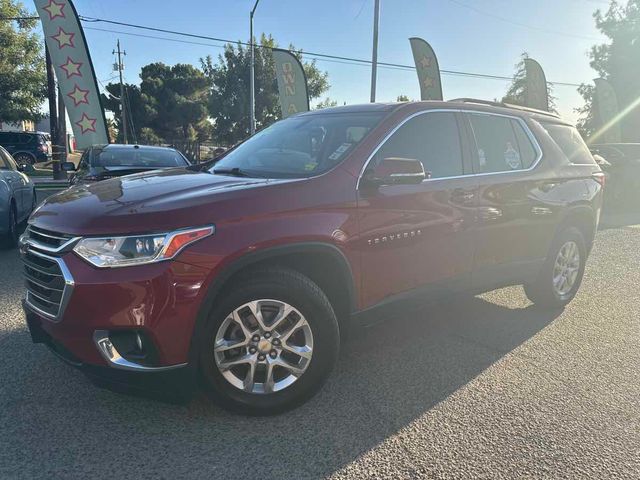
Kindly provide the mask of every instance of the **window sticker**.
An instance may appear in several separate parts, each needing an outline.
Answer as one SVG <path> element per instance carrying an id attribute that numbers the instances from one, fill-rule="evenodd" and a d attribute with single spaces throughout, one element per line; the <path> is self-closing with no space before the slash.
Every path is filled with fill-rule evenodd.
<path id="1" fill-rule="evenodd" d="M 482 167 L 486 166 L 487 161 L 486 160 L 486 155 L 484 150 L 482 149 L 478 149 L 478 155 L 479 165 Z"/>
<path id="2" fill-rule="evenodd" d="M 338 160 L 352 145 L 352 143 L 342 143 L 328 158 L 333 161 Z"/>
<path id="3" fill-rule="evenodd" d="M 514 148 L 511 142 L 507 142 L 506 147 L 504 154 L 504 159 L 507 166 L 514 170 L 522 167 L 521 162 L 520 155 L 518 151 Z"/>
<path id="4" fill-rule="evenodd" d="M 317 162 L 310 162 L 306 164 L 305 163 L 304 170 L 307 171 L 311 171 L 315 170 L 318 164 Z"/>

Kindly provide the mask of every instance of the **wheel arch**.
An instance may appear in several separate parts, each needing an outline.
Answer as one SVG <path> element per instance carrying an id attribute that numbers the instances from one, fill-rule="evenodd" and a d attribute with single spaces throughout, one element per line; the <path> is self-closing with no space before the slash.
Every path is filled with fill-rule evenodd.
<path id="1" fill-rule="evenodd" d="M 355 282 L 350 264 L 342 251 L 332 244 L 319 242 L 307 242 L 267 248 L 243 255 L 229 264 L 218 274 L 209 287 L 206 296 L 198 313 L 193 331 L 189 355 L 189 363 L 196 365 L 197 349 L 196 343 L 205 324 L 207 317 L 219 295 L 239 277 L 252 270 L 272 266 L 278 266 L 292 269 L 306 276 L 316 283 L 327 296 L 335 311 L 341 329 L 346 326 L 352 312 L 356 310 Z"/>
<path id="2" fill-rule="evenodd" d="M 565 213 L 557 229 L 556 235 L 564 229 L 568 227 L 575 227 L 581 232 L 585 240 L 587 246 L 587 250 L 590 251 L 592 247 L 597 229 L 597 214 L 594 210 L 591 205 L 585 204 L 579 204 L 570 206 Z"/>

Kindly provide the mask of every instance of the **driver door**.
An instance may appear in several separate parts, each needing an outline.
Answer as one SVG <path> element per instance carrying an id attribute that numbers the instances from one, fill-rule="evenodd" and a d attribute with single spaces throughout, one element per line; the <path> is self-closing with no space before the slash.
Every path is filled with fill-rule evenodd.
<path id="1" fill-rule="evenodd" d="M 365 172 L 365 176 L 384 158 L 396 157 L 420 160 L 429 178 L 416 185 L 397 185 L 369 186 L 361 179 L 358 194 L 358 215 L 361 234 L 362 266 L 362 307 L 366 308 L 381 303 L 387 298 L 413 292 L 425 297 L 464 289 L 469 285 L 474 251 L 473 239 L 477 182 L 472 173 L 471 158 L 462 134 L 459 113 L 443 111 L 425 111 L 409 119 L 396 130 L 374 154 Z"/>

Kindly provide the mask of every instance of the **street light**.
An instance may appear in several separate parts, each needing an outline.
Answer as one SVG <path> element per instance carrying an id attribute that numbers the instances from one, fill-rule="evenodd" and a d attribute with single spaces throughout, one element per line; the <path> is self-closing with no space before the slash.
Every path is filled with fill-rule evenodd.
<path id="1" fill-rule="evenodd" d="M 252 136 L 255 132 L 256 127 L 255 112 L 255 64 L 254 49 L 253 20 L 256 9 L 260 0 L 256 0 L 253 8 L 250 13 L 250 132 Z"/>

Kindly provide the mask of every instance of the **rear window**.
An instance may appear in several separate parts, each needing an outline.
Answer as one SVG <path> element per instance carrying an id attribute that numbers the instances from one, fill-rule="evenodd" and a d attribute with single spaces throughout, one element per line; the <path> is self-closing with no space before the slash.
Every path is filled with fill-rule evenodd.
<path id="1" fill-rule="evenodd" d="M 566 156 L 571 163 L 583 165 L 592 165 L 597 163 L 576 128 L 571 126 L 555 124 L 541 123 L 544 128 Z"/>
<path id="2" fill-rule="evenodd" d="M 186 166 L 187 163 L 182 155 L 174 150 L 148 149 L 137 149 L 131 148 L 113 149 L 108 148 L 103 150 L 96 150 L 90 164 L 94 167 L 122 167 L 161 168 Z"/>

